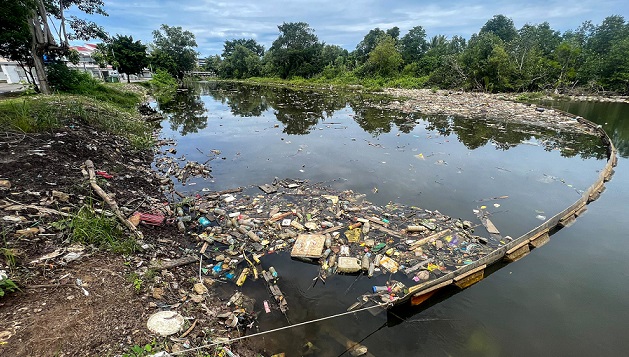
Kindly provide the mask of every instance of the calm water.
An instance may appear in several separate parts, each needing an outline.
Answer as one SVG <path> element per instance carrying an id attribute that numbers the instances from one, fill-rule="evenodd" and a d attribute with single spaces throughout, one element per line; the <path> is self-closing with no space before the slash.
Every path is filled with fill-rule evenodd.
<path id="1" fill-rule="evenodd" d="M 506 195 L 510 198 L 489 203 L 493 221 L 504 235 L 518 236 L 571 203 L 593 182 L 603 165 L 604 149 L 594 139 L 501 122 L 483 122 L 450 117 L 423 117 L 373 109 L 364 104 L 365 99 L 351 93 L 294 92 L 284 89 L 203 83 L 194 92 L 181 95 L 176 104 L 162 109 L 171 116 L 164 124 L 163 136 L 178 140 L 177 156 L 200 162 L 209 161 L 213 177 L 210 181 L 193 180 L 178 189 L 191 194 L 204 188 L 215 190 L 269 183 L 275 178 L 300 178 L 368 194 L 367 199 L 378 204 L 394 202 L 435 209 L 452 216 L 475 221 L 472 210 L 485 203 L 478 200 Z M 629 106 L 584 104 L 565 109 L 604 125 L 623 156 L 606 191 L 573 226 L 554 235 L 549 243 L 520 261 L 503 267 L 481 282 L 457 294 L 443 295 L 439 301 L 417 310 L 375 315 L 363 312 L 267 335 L 258 339 L 271 353 L 303 354 L 302 345 L 309 341 L 319 349 L 314 355 L 335 356 L 345 353 L 344 338 L 362 342 L 374 356 L 451 355 L 553 355 L 624 354 L 629 344 L 624 337 L 629 313 L 625 300 L 628 290 L 627 236 L 623 227 L 628 191 L 622 183 L 627 179 L 626 161 L 629 125 L 625 119 Z M 318 267 L 293 261 L 286 255 L 267 256 L 263 266 L 274 265 L 282 277 L 280 286 L 287 296 L 291 324 L 340 313 L 371 286 L 386 282 L 385 275 L 373 279 L 338 276 L 329 278 L 327 284 L 310 287 Z M 283 315 L 262 313 L 259 319 L 262 331 L 288 324 Z M 268 298 L 262 282 L 246 282 L 242 291 L 257 299 L 260 312 L 262 300 Z M 210 150 L 220 150 L 218 157 Z"/>

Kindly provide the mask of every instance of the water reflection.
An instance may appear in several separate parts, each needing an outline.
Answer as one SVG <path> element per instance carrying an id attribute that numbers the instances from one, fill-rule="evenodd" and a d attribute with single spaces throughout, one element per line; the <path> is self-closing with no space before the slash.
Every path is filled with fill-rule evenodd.
<path id="1" fill-rule="evenodd" d="M 603 126 L 605 130 L 618 150 L 619 155 L 625 158 L 629 157 L 629 104 L 623 103 L 576 102 L 574 101 L 557 101 L 555 102 L 544 102 L 543 104 L 557 108 L 586 118 Z"/>
<path id="2" fill-rule="evenodd" d="M 190 133 L 195 133 L 207 127 L 207 113 L 203 102 L 198 92 L 189 89 L 188 91 L 178 92 L 173 101 L 160 105 L 160 110 L 167 115 L 171 130 L 177 131 L 182 135 L 186 135 Z"/>
<path id="3" fill-rule="evenodd" d="M 218 82 L 203 82 L 195 84 L 193 90 L 178 93 L 175 101 L 160 108 L 168 115 L 171 129 L 183 135 L 194 133 L 206 128 L 208 116 L 201 96 L 208 96 L 228 107 L 233 115 L 239 117 L 259 117 L 267 113 L 272 114 L 278 122 L 283 125 L 283 133 L 291 135 L 305 135 L 310 133 L 320 124 L 325 124 L 336 112 L 350 107 L 354 113 L 348 114 L 361 129 L 375 137 L 396 130 L 402 133 L 410 133 L 420 124 L 442 136 L 456 135 L 457 139 L 472 151 L 491 143 L 499 150 L 507 150 L 523 143 L 543 146 L 546 151 L 559 150 L 563 157 L 572 157 L 579 155 L 583 158 L 605 159 L 605 151 L 600 141 L 590 136 L 504 121 L 472 120 L 467 118 L 439 116 L 423 117 L 419 114 L 406 114 L 369 105 L 369 99 L 360 94 L 344 92 L 331 92 L 297 91 L 286 88 Z M 622 156 L 629 156 L 629 122 L 615 119 L 607 126 L 613 126 L 612 135 Z M 584 117 L 592 118 L 600 109 L 589 108 L 586 103 L 580 103 L 584 111 Z"/>

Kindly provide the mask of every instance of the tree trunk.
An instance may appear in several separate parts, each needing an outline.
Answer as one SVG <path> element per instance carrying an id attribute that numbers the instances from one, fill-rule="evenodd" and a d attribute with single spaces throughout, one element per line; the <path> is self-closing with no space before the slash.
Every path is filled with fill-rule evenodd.
<path id="1" fill-rule="evenodd" d="M 126 74 L 127 78 L 127 83 L 130 83 L 130 78 L 129 74 Z"/>
<path id="2" fill-rule="evenodd" d="M 36 11 L 29 20 L 29 28 L 32 36 L 31 47 L 31 55 L 33 59 L 36 75 L 37 75 L 39 91 L 43 94 L 51 94 L 51 90 L 48 83 L 43 61 L 43 56 L 42 45 L 39 39 L 43 40 L 43 34 L 39 22 L 39 16 Z"/>

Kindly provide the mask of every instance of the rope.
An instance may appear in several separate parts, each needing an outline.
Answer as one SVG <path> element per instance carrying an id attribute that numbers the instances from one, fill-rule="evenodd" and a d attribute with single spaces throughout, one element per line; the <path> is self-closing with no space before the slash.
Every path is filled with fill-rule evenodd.
<path id="1" fill-rule="evenodd" d="M 326 320 L 358 312 L 367 310 L 378 307 L 389 305 L 389 303 L 381 303 L 381 304 L 341 313 L 320 318 L 312 320 L 302 322 L 266 331 L 256 333 L 231 339 L 230 340 L 207 344 L 201 346 L 180 351 L 171 353 L 171 355 L 178 355 L 214 346 L 219 345 L 229 344 L 233 342 L 249 338 L 264 335 L 270 333 L 279 331 L 291 328 L 309 324 Z"/>

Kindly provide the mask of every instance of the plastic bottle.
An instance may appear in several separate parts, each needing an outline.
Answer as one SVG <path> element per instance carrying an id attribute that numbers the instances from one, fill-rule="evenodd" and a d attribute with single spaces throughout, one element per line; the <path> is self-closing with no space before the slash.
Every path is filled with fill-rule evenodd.
<path id="1" fill-rule="evenodd" d="M 270 273 L 272 277 L 277 278 L 278 276 L 278 274 L 274 267 L 269 267 L 269 273 Z"/>
<path id="2" fill-rule="evenodd" d="M 213 212 L 217 215 L 221 216 L 222 215 L 226 215 L 226 211 L 222 209 L 218 208 L 214 208 Z"/>
<path id="3" fill-rule="evenodd" d="M 369 260 L 369 255 L 368 253 L 364 255 L 363 254 L 361 265 L 361 269 L 365 271 L 367 271 L 369 268 L 370 263 Z"/>
<path id="4" fill-rule="evenodd" d="M 198 220 L 199 224 L 204 227 L 208 227 L 211 223 L 209 219 L 203 216 L 202 216 L 198 218 Z"/>
<path id="5" fill-rule="evenodd" d="M 389 292 L 391 291 L 391 287 L 387 286 L 373 286 L 372 289 L 373 293 L 385 292 Z"/>

